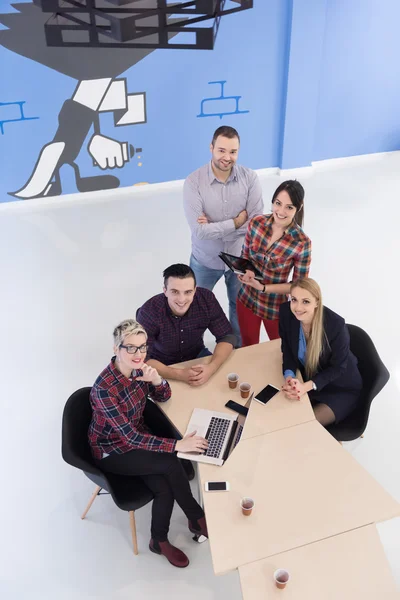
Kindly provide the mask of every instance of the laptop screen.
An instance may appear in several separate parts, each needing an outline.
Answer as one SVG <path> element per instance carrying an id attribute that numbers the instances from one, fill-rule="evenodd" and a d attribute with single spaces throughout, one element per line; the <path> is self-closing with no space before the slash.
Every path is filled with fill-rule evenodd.
<path id="1" fill-rule="evenodd" d="M 237 426 L 233 437 L 229 447 L 227 449 L 225 460 L 226 461 L 229 457 L 241 439 L 245 425 L 248 414 L 246 416 L 238 414 L 237 422 Z M 253 392 L 245 405 L 246 408 L 249 409 L 254 394 Z"/>

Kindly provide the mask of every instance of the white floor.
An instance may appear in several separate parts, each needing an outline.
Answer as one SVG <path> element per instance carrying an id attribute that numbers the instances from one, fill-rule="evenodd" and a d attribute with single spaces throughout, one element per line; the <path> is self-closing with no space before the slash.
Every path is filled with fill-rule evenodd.
<path id="1" fill-rule="evenodd" d="M 77 600 L 92 598 L 119 600 L 162 597 L 176 599 L 209 600 L 222 597 L 238 600 L 242 597 L 237 572 L 218 578 L 213 574 L 208 543 L 196 545 L 186 529 L 184 516 L 176 509 L 169 537 L 187 552 L 192 562 L 186 570 L 173 569 L 164 559 L 148 552 L 150 506 L 138 511 L 137 518 L 140 556 L 133 557 L 127 515 L 116 508 L 108 496 L 97 498 L 85 522 L 79 518 L 94 486 L 78 471 L 63 463 L 60 454 L 60 429 L 62 408 L 69 394 L 80 386 L 90 385 L 111 356 L 113 326 L 124 318 L 134 316 L 139 304 L 162 289 L 162 269 L 174 262 L 188 262 L 191 241 L 182 210 L 180 188 L 173 185 L 172 189 L 146 188 L 118 191 L 114 199 L 68 198 L 35 208 L 33 204 L 2 209 L 0 217 L 1 329 L 0 358 L 2 367 L 1 406 L 2 417 L 0 595 L 4 599 Z M 364 162 L 298 174 L 306 190 L 306 231 L 313 240 L 312 276 L 322 285 L 326 305 L 369 332 L 393 377 L 373 405 L 365 438 L 347 446 L 360 463 L 399 501 L 400 337 L 398 266 L 400 251 L 399 233 L 400 211 L 400 155 L 394 153 Z M 379 525 L 380 536 L 400 587 L 400 519 Z M 266 210 L 280 177 L 270 175 L 262 180 Z M 221 282 L 215 292 L 225 308 L 225 291 Z"/>

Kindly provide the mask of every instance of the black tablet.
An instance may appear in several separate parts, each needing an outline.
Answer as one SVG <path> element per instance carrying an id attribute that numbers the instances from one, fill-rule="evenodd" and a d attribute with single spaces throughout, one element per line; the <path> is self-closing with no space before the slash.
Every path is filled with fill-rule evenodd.
<path id="1" fill-rule="evenodd" d="M 224 252 L 220 252 L 219 256 L 228 267 L 235 273 L 240 274 L 244 274 L 247 269 L 255 273 L 255 279 L 262 281 L 263 278 L 260 272 L 253 264 L 250 260 L 244 258 L 231 255 Z"/>

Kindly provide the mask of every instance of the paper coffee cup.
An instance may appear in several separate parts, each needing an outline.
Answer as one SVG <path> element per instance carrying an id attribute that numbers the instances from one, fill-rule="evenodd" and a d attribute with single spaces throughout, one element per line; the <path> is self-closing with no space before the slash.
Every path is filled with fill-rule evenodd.
<path id="1" fill-rule="evenodd" d="M 239 378 L 238 374 L 234 373 L 230 373 L 227 377 L 229 386 L 230 389 L 234 389 L 236 388 L 238 384 Z"/>
<path id="2" fill-rule="evenodd" d="M 241 397 L 244 399 L 248 398 L 250 393 L 251 387 L 250 383 L 244 382 L 240 384 L 240 389 Z"/>
<path id="3" fill-rule="evenodd" d="M 249 497 L 245 497 L 240 501 L 240 505 L 242 510 L 242 514 L 246 516 L 250 516 L 255 505 L 255 503 L 253 499 Z"/>
<path id="4" fill-rule="evenodd" d="M 274 579 L 276 586 L 280 589 L 284 589 L 289 581 L 290 577 L 289 572 L 285 569 L 277 569 L 274 573 Z"/>

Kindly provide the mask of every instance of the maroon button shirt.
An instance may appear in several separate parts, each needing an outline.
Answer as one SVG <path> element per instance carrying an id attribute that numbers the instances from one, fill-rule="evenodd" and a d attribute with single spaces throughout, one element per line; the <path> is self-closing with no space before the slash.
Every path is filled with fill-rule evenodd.
<path id="1" fill-rule="evenodd" d="M 188 310 L 182 317 L 175 316 L 168 305 L 168 301 L 164 294 L 156 295 L 145 303 L 137 312 L 136 318 L 146 331 L 149 344 L 148 357 L 159 361 L 167 365 L 197 358 L 200 352 L 205 348 L 203 339 L 204 333 L 208 328 L 215 337 L 217 342 L 227 342 L 235 346 L 236 339 L 231 326 L 222 308 L 212 292 L 197 286 L 193 301 Z"/>

